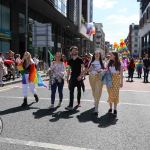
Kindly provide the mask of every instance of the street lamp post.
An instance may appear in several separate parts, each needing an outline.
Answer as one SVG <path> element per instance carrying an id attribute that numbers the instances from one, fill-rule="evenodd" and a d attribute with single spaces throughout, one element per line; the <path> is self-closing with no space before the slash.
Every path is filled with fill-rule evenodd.
<path id="1" fill-rule="evenodd" d="M 25 18 L 25 51 L 29 50 L 28 49 L 28 0 L 26 0 L 26 8 L 25 15 L 26 13 Z"/>

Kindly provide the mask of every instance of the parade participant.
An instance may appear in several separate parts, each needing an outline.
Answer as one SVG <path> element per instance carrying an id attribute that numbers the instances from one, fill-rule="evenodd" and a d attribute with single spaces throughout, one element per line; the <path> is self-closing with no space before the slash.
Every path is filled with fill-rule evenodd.
<path id="1" fill-rule="evenodd" d="M 60 52 L 56 52 L 55 57 L 55 61 L 52 62 L 50 68 L 49 67 L 49 72 L 51 75 L 50 83 L 51 87 L 50 90 L 51 88 L 51 106 L 48 108 L 51 108 L 49 109 L 54 108 L 55 96 L 57 88 L 58 86 L 59 98 L 59 102 L 58 107 L 60 107 L 63 99 L 63 93 L 64 81 L 64 77 L 65 67 L 62 61 L 61 60 L 61 54 Z"/>
<path id="2" fill-rule="evenodd" d="M 148 54 L 145 54 L 145 56 L 143 60 L 143 64 L 144 74 L 144 83 L 148 83 L 148 79 L 150 67 L 150 59 L 148 58 Z"/>
<path id="3" fill-rule="evenodd" d="M 71 50 L 71 54 L 72 58 L 68 61 L 68 65 L 69 65 L 71 70 L 68 70 L 67 83 L 68 81 L 70 94 L 70 99 L 69 106 L 66 107 L 67 110 L 71 110 L 73 109 L 74 97 L 74 90 L 76 86 L 77 88 L 77 104 L 78 102 L 77 107 L 81 106 L 80 105 L 81 93 L 81 88 L 83 84 L 83 82 L 82 77 L 83 79 L 84 64 L 82 60 L 78 55 L 78 47 L 74 46 L 73 46 L 69 49 Z M 70 81 L 69 79 L 70 76 Z"/>
<path id="4" fill-rule="evenodd" d="M 91 86 L 92 92 L 94 99 L 94 103 L 95 109 L 94 114 L 97 115 L 98 115 L 98 107 L 102 91 L 103 84 L 101 79 L 100 76 L 100 72 L 102 72 L 104 68 L 104 64 L 103 64 L 101 55 L 100 51 L 95 51 L 94 56 L 93 54 L 92 60 L 89 65 L 89 81 Z"/>
<path id="5" fill-rule="evenodd" d="M 117 52 L 114 52 L 110 53 L 110 60 L 108 64 L 108 71 L 109 69 L 112 75 L 112 86 L 107 88 L 109 97 L 108 98 L 108 103 L 109 101 L 110 108 L 108 112 L 111 113 L 112 113 L 112 107 L 114 103 L 114 111 L 113 113 L 116 117 L 117 115 L 117 105 L 119 102 L 119 91 L 120 87 L 123 87 L 123 68 L 119 59 L 118 54 Z"/>
<path id="6" fill-rule="evenodd" d="M 24 98 L 23 102 L 24 103 L 20 106 L 25 107 L 29 104 L 27 104 L 28 86 L 29 86 L 31 92 L 34 94 L 35 100 L 37 103 L 39 100 L 35 87 L 35 83 L 34 83 L 36 76 L 36 70 L 35 65 L 30 53 L 26 51 L 24 54 L 22 61 L 23 67 L 22 83 L 22 90 Z"/>

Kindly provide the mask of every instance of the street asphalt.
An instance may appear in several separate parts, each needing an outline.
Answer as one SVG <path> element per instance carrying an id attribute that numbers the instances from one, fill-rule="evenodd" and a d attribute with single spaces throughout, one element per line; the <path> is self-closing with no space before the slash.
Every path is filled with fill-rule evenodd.
<path id="1" fill-rule="evenodd" d="M 45 88 L 37 88 L 38 94 L 41 100 L 37 103 L 34 103 L 33 95 L 29 94 L 28 102 L 30 106 L 24 109 L 19 106 L 22 104 L 21 84 L 19 83 L 12 85 L 5 86 L 0 88 L 0 115 L 3 120 L 4 127 L 1 135 L 0 136 L 0 150 L 74 150 L 84 150 L 88 149 L 99 150 L 150 150 L 150 83 L 146 84 L 142 83 L 142 80 L 135 78 L 133 83 L 124 82 L 124 87 L 120 93 L 120 103 L 118 107 L 118 117 L 116 118 L 112 115 L 107 113 L 109 107 L 107 101 L 107 92 L 104 86 L 104 88 L 99 108 L 99 116 L 97 117 L 93 116 L 93 99 L 88 80 L 86 80 L 86 91 L 83 93 L 81 107 L 70 112 L 65 110 L 65 108 L 68 104 L 69 92 L 65 83 L 64 96 L 64 100 L 62 105 L 59 109 L 57 106 L 54 110 L 49 110 L 50 102 L 50 91 Z M 55 104 L 56 107 L 58 103 L 58 95 L 57 93 Z M 75 98 L 74 107 L 76 104 L 76 93 Z"/>

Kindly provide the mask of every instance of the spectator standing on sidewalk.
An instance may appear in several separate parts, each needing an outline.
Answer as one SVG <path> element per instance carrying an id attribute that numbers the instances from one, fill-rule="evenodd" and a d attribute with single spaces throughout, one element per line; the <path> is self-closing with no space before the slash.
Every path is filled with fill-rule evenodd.
<path id="1" fill-rule="evenodd" d="M 20 76 L 20 73 L 18 69 L 17 68 L 18 65 L 22 63 L 22 61 L 20 57 L 20 54 L 16 54 L 16 60 L 15 61 L 17 74 L 17 78 L 21 77 Z"/>
<path id="2" fill-rule="evenodd" d="M 77 104 L 78 102 L 77 107 L 81 106 L 80 105 L 81 95 L 81 88 L 83 84 L 83 82 L 82 77 L 83 79 L 84 65 L 83 61 L 78 55 L 78 47 L 74 46 L 73 46 L 69 49 L 71 50 L 71 54 L 72 58 L 68 61 L 68 65 L 69 65 L 71 70 L 68 71 L 67 81 L 69 85 L 70 96 L 70 100 L 69 105 L 65 108 L 68 110 L 73 110 L 74 96 L 74 90 L 76 86 L 77 88 Z M 69 78 L 70 76 L 70 80 Z"/>
<path id="3" fill-rule="evenodd" d="M 51 106 L 49 107 L 50 109 L 54 108 L 55 98 L 55 96 L 57 88 L 58 86 L 59 100 L 58 107 L 60 107 L 63 99 L 63 95 L 64 79 L 65 67 L 62 61 L 61 60 L 61 54 L 60 52 L 56 52 L 55 57 L 55 61 L 52 62 L 50 68 L 49 67 L 49 72 L 51 75 L 50 83 L 51 89 L 50 87 L 51 91 Z"/>
<path id="4" fill-rule="evenodd" d="M 100 73 L 103 72 L 104 67 L 104 63 L 103 65 L 101 54 L 100 51 L 95 51 L 94 55 L 93 56 L 92 60 L 89 65 L 89 81 L 91 86 L 92 92 L 94 99 L 94 105 L 95 109 L 94 114 L 97 115 L 98 115 L 98 109 L 100 98 L 101 97 L 103 84 L 100 76 Z"/>
<path id="5" fill-rule="evenodd" d="M 145 54 L 145 56 L 143 60 L 143 64 L 144 74 L 144 83 L 148 83 L 148 79 L 150 67 L 150 59 L 148 58 L 148 54 Z"/>
<path id="6" fill-rule="evenodd" d="M 1 51 L 0 54 L 0 86 L 4 86 L 3 79 L 2 81 L 4 74 L 4 63 Z"/>
<path id="7" fill-rule="evenodd" d="M 119 102 L 119 93 L 120 87 L 123 87 L 123 66 L 122 66 L 118 56 L 118 53 L 117 52 L 114 52 L 110 53 L 110 60 L 108 64 L 108 71 L 109 69 L 112 75 L 112 86 L 107 88 L 108 92 L 108 100 L 110 107 L 111 108 L 107 111 L 110 113 L 112 113 L 112 108 L 114 103 L 114 111 L 113 113 L 116 117 L 117 115 L 117 106 Z"/>

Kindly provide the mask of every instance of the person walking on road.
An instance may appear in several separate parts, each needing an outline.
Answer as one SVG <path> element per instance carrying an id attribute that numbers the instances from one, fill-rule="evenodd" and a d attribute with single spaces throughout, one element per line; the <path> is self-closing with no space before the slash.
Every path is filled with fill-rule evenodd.
<path id="1" fill-rule="evenodd" d="M 135 69 L 135 63 L 133 58 L 132 58 L 129 63 L 128 68 L 128 81 L 134 82 L 133 81 L 133 77 Z M 130 81 L 130 79 L 131 79 L 131 80 Z"/>
<path id="2" fill-rule="evenodd" d="M 49 107 L 50 109 L 54 108 L 55 96 L 57 88 L 58 87 L 59 96 L 59 100 L 58 107 L 60 107 L 63 99 L 63 95 L 64 79 L 65 67 L 62 61 L 61 60 L 61 54 L 60 52 L 56 52 L 55 57 L 55 61 L 52 62 L 50 68 L 49 67 L 49 72 L 51 75 L 50 83 L 51 89 L 50 87 L 51 91 L 51 106 Z"/>
<path id="3" fill-rule="evenodd" d="M 136 65 L 137 75 L 138 73 L 138 78 L 142 78 L 142 70 L 143 66 L 142 59 L 139 59 Z"/>
<path id="4" fill-rule="evenodd" d="M 94 99 L 94 105 L 95 109 L 94 114 L 97 115 L 98 115 L 98 109 L 100 98 L 101 97 L 103 84 L 100 76 L 101 74 L 99 73 L 103 72 L 104 67 L 104 63 L 103 65 L 101 54 L 100 51 L 95 51 L 94 56 L 93 54 L 92 60 L 89 64 L 89 70 L 88 68 L 89 74 L 89 80 L 92 91 L 92 92 Z"/>
<path id="5" fill-rule="evenodd" d="M 143 64 L 144 74 L 144 83 L 148 83 L 148 79 L 150 67 L 150 59 L 148 58 L 148 54 L 145 54 L 145 56 L 143 60 Z"/>
<path id="6" fill-rule="evenodd" d="M 74 90 L 76 86 L 77 88 L 77 104 L 78 102 L 77 107 L 81 106 L 80 105 L 81 95 L 81 88 L 83 84 L 83 80 L 82 80 L 84 72 L 84 65 L 83 61 L 78 55 L 78 47 L 74 46 L 73 46 L 69 49 L 71 50 L 71 54 L 72 58 L 68 61 L 68 65 L 69 65 L 71 70 L 68 71 L 67 80 L 67 81 L 69 85 L 70 96 L 70 100 L 69 105 L 65 108 L 68 110 L 73 110 L 74 96 Z M 69 78 L 70 76 L 70 80 Z"/>
<path id="7" fill-rule="evenodd" d="M 35 83 L 31 80 L 34 80 L 32 79 L 34 75 L 35 71 L 34 73 L 35 69 L 35 65 L 30 53 L 29 52 L 25 52 L 22 60 L 23 65 L 24 73 L 22 77 L 22 91 L 24 98 L 22 105 L 20 106 L 25 107 L 29 104 L 27 104 L 28 88 L 29 85 L 30 90 L 33 94 L 35 98 L 35 101 L 38 102 L 39 100 L 35 87 Z"/>
<path id="8" fill-rule="evenodd" d="M 118 54 L 117 52 L 113 52 L 111 53 L 110 54 L 110 60 L 108 64 L 108 71 L 109 69 L 112 75 L 112 86 L 107 88 L 108 92 L 108 103 L 109 101 L 110 108 L 108 112 L 111 113 L 112 113 L 112 108 L 114 103 L 114 111 L 113 113 L 116 117 L 117 115 L 117 105 L 119 102 L 119 91 L 120 87 L 123 87 L 123 68 L 119 59 Z"/>

